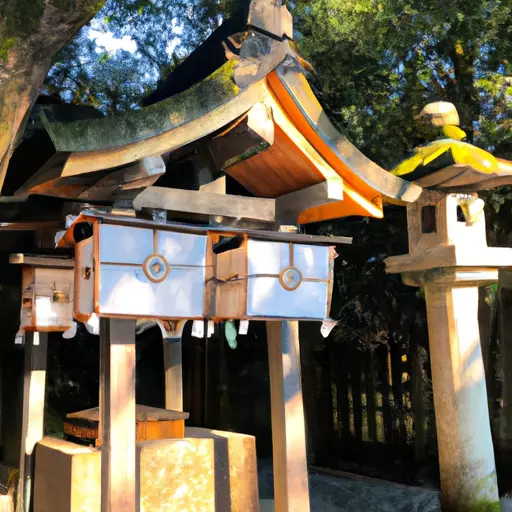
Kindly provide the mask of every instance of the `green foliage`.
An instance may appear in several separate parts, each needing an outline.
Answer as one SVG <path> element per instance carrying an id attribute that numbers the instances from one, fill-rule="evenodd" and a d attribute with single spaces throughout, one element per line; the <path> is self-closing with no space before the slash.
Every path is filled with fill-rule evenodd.
<path id="1" fill-rule="evenodd" d="M 103 8 L 91 22 L 81 30 L 75 39 L 57 55 L 46 81 L 50 91 L 60 93 L 67 101 L 94 106 L 105 113 L 111 115 L 138 107 L 143 97 L 168 75 L 221 21 L 218 2 L 210 0 L 196 0 L 192 3 L 181 0 L 108 0 Z"/>
<path id="2" fill-rule="evenodd" d="M 9 38 L 4 38 L 0 39 L 0 61 L 4 61 L 7 60 L 9 51 L 14 45 L 16 41 L 16 38 L 12 37 L 7 37 Z"/>
<path id="3" fill-rule="evenodd" d="M 341 234 L 355 237 L 352 245 L 338 247 L 339 255 L 335 262 L 335 280 L 331 317 L 340 321 L 334 333 L 337 342 L 358 344 L 365 347 L 372 348 L 382 344 L 397 343 L 406 348 L 413 333 L 421 336 L 423 344 L 426 340 L 426 324 L 424 316 L 425 307 L 424 298 L 416 289 L 403 286 L 400 277 L 386 274 L 384 264 L 385 257 L 407 253 L 407 238 L 405 209 L 393 207 L 386 210 L 385 220 L 374 220 L 354 218 L 336 221 L 313 228 L 316 232 Z"/>
<path id="4" fill-rule="evenodd" d="M 512 70 L 510 65 L 512 53 L 511 3 L 494 0 L 469 0 L 450 2 L 435 0 L 424 2 L 393 0 L 298 0 L 293 6 L 297 41 L 304 55 L 315 68 L 321 86 L 318 95 L 329 115 L 355 144 L 368 156 L 389 169 L 415 147 L 431 139 L 432 135 L 414 122 L 414 117 L 427 102 L 442 100 L 454 103 L 460 114 L 462 127 L 474 143 L 506 158 L 512 158 Z M 413 337 L 420 337 L 425 347 L 427 338 L 423 290 L 406 288 L 395 276 L 385 275 L 383 261 L 387 256 L 407 253 L 407 231 L 403 215 L 394 208 L 387 208 L 384 220 L 370 221 L 347 219 L 329 223 L 317 230 L 356 235 L 355 246 L 343 249 L 336 266 L 337 291 L 333 316 L 341 321 L 337 330 L 338 342 L 355 342 L 373 346 L 383 343 L 399 343 L 407 347 Z M 502 188 L 485 194 L 490 245 L 511 245 L 510 222 L 512 194 L 508 188 Z"/>
<path id="5" fill-rule="evenodd" d="M 511 3 L 493 0 L 444 2 L 435 0 L 426 3 L 392 0 L 299 0 L 294 7 L 299 46 L 315 67 L 323 87 L 321 98 L 329 113 L 360 148 L 380 163 L 389 166 L 396 162 L 416 145 L 424 141 L 425 137 L 414 124 L 413 117 L 429 101 L 442 100 L 454 102 L 459 111 L 463 128 L 475 142 L 500 154 L 505 140 L 510 141 L 512 97 L 510 93 L 511 81 L 509 61 L 512 51 L 512 39 L 509 21 L 512 15 Z"/>

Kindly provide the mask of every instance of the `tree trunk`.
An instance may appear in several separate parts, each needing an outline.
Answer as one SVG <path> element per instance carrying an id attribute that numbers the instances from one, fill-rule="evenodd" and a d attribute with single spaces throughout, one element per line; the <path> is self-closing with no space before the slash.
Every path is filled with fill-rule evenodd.
<path id="1" fill-rule="evenodd" d="M 22 133 L 27 116 L 40 90 L 51 64 L 53 56 L 71 39 L 79 29 L 89 21 L 104 4 L 106 0 L 32 0 L 28 1 L 8 0 L 2 4 L 0 30 L 0 193 L 4 182 L 10 158 Z"/>

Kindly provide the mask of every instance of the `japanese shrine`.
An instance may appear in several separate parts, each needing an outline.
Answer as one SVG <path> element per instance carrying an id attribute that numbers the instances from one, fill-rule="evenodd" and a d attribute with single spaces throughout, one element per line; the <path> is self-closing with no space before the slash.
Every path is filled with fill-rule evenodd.
<path id="1" fill-rule="evenodd" d="M 187 320 L 206 338 L 215 324 L 227 320 L 267 322 L 271 395 L 275 512 L 310 511 L 298 331 L 298 321 L 330 321 L 334 260 L 351 238 L 305 234 L 302 225 L 349 216 L 383 217 L 385 204 L 405 206 L 408 214 L 409 254 L 387 258 L 387 272 L 402 273 L 404 284 L 425 288 L 439 445 L 443 510 L 484 510 L 478 506 L 499 503 L 477 317 L 478 286 L 498 281 L 499 272 L 512 266 L 512 249 L 487 247 L 483 206 L 476 191 L 511 182 L 512 164 L 455 139 L 435 141 L 389 173 L 364 155 L 332 125 L 310 86 L 302 57 L 294 50 L 292 17 L 281 1 L 251 0 L 178 66 L 140 110 L 108 118 L 89 107 L 36 104 L 5 175 L 0 204 L 1 303 L 5 345 L 24 344 L 25 367 L 19 451 L 20 476 L 16 499 L 18 512 L 125 511 L 186 511 L 247 512 L 260 510 L 254 436 L 187 427 L 188 412 L 183 410 L 181 371 L 181 333 Z M 60 332 L 72 343 L 79 322 L 100 338 L 99 408 L 71 413 L 65 420 L 65 441 L 43 436 L 47 333 Z M 136 324 L 156 321 L 163 334 L 166 410 L 135 404 Z M 423 110 L 434 126 L 458 126 L 455 110 L 437 104 Z M 1 381 L 8 379 L 9 348 L 3 348 Z M 6 423 L 6 404 L 2 405 L 1 421 Z"/>

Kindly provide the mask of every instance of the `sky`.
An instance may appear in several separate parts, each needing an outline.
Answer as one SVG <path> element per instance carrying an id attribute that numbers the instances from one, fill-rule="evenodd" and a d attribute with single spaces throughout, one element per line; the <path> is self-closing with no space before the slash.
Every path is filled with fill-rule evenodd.
<path id="1" fill-rule="evenodd" d="M 135 53 L 137 50 L 137 43 L 129 35 L 125 35 L 121 38 L 116 38 L 111 31 L 107 30 L 105 23 L 97 19 L 93 19 L 90 24 L 87 30 L 87 37 L 95 41 L 97 54 L 105 51 L 112 54 L 120 50 L 124 50 L 130 53 Z M 177 36 L 172 39 L 166 47 L 166 52 L 170 58 L 174 50 L 180 43 L 179 37 L 183 30 L 183 27 L 179 25 L 177 21 L 173 20 L 171 29 L 173 34 Z"/>
<path id="2" fill-rule="evenodd" d="M 124 50 L 133 53 L 137 50 L 137 44 L 130 36 L 126 35 L 121 38 L 115 38 L 112 32 L 105 29 L 105 24 L 99 20 L 93 19 L 90 24 L 87 35 L 89 39 L 94 40 L 96 44 L 96 51 L 99 53 L 106 51 L 109 53 L 114 53 L 119 50 Z"/>

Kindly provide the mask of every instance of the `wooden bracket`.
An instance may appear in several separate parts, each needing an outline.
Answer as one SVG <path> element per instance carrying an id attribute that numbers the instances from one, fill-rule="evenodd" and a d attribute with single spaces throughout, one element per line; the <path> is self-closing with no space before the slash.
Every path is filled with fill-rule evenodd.
<path id="1" fill-rule="evenodd" d="M 308 209 L 343 200 L 343 180 L 339 178 L 337 179 L 329 179 L 325 181 L 303 189 L 280 196 L 276 200 L 276 214 L 280 223 L 296 224 L 300 213 Z"/>

